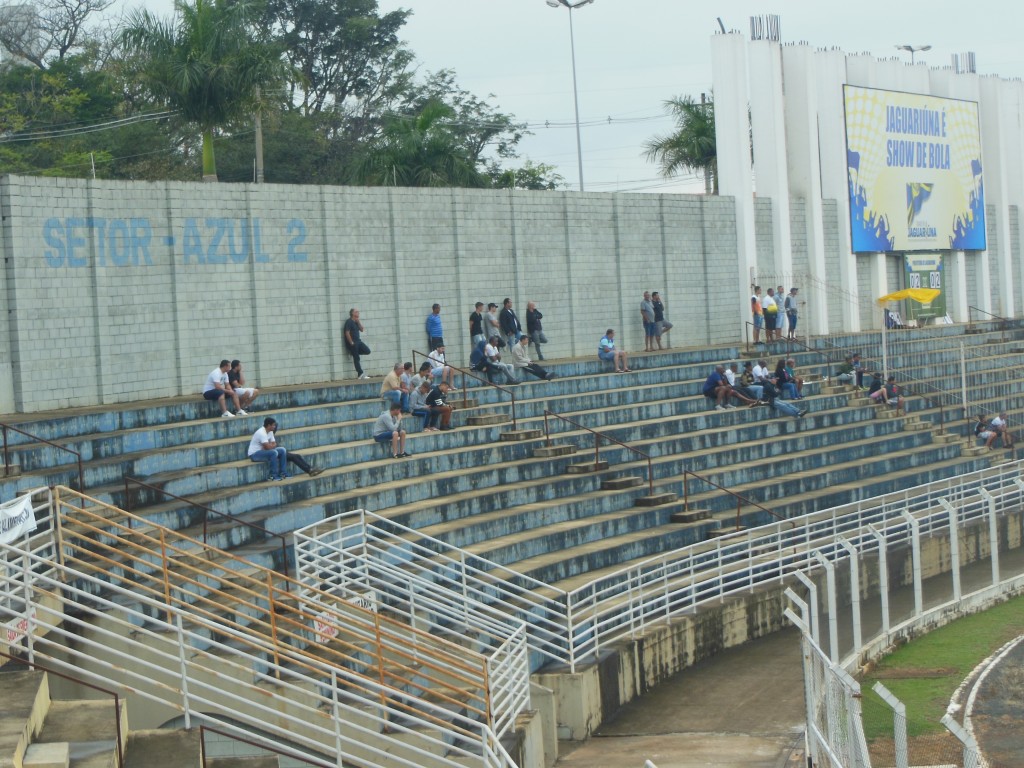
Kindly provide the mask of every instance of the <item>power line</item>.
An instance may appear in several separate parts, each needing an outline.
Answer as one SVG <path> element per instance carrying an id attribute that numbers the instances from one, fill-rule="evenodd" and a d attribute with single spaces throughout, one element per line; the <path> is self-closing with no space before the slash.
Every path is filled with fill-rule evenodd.
<path id="1" fill-rule="evenodd" d="M 125 126 L 149 121 L 160 120 L 177 114 L 176 110 L 145 114 L 105 122 L 83 127 L 15 134 L 11 134 L 0 137 L 0 144 L 29 141 L 36 141 L 59 138 L 66 138 Z"/>

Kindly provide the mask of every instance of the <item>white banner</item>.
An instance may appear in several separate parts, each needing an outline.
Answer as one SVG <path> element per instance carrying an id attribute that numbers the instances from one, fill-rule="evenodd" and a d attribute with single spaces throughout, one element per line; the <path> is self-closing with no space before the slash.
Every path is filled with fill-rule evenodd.
<path id="1" fill-rule="evenodd" d="M 7 503 L 0 505 L 0 543 L 7 544 L 12 543 L 24 535 L 36 530 L 36 523 L 30 496 L 26 495 Z"/>

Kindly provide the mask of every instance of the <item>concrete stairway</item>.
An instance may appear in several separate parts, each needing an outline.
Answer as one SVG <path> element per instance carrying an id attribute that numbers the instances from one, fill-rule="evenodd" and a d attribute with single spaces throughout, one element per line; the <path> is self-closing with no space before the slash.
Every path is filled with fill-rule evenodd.
<path id="1" fill-rule="evenodd" d="M 119 724 L 112 699 L 86 700 L 59 700 L 51 697 L 48 673 L 35 670 L 13 670 L 0 673 L 0 690 L 3 694 L 0 704 L 0 764 L 39 768 L 118 768 L 117 751 L 119 737 L 122 752 L 127 744 L 128 724 L 126 705 L 121 701 Z M 178 760 L 167 768 L 199 768 L 198 750 L 193 761 Z"/>

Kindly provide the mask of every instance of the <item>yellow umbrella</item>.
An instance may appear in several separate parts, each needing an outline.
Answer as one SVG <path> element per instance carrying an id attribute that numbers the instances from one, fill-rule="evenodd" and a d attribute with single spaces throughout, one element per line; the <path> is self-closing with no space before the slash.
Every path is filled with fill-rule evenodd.
<path id="1" fill-rule="evenodd" d="M 875 300 L 879 305 L 883 305 L 888 302 L 893 302 L 908 299 L 915 301 L 921 304 L 929 304 L 942 292 L 938 289 L 926 288 L 909 288 L 886 295 Z"/>

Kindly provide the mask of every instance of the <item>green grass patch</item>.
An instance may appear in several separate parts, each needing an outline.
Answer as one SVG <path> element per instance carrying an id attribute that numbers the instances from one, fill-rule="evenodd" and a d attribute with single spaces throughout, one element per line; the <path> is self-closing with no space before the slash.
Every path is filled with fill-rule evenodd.
<path id="1" fill-rule="evenodd" d="M 868 740 L 892 735 L 892 711 L 870 688 L 879 680 L 906 705 L 908 735 L 912 737 L 946 732 L 939 721 L 945 712 L 952 694 L 970 672 L 983 660 L 1008 641 L 1024 633 L 1024 597 L 1018 597 L 981 612 L 957 620 L 941 628 L 913 640 L 879 661 L 875 669 L 861 680 L 865 733 Z"/>

